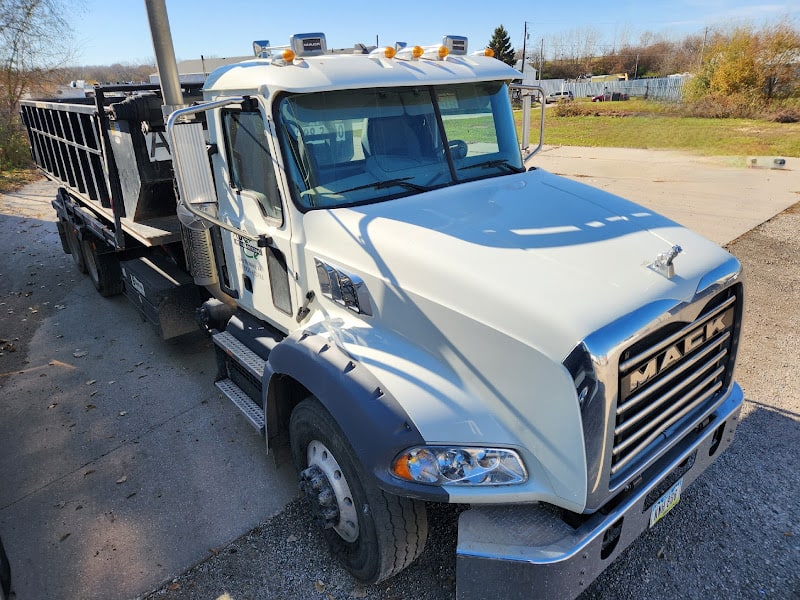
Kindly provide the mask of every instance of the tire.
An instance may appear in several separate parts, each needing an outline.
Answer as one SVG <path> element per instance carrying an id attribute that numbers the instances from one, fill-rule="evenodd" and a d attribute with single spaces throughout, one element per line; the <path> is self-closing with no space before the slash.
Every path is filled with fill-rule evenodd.
<path id="1" fill-rule="evenodd" d="M 0 600 L 4 600 L 10 597 L 11 585 L 11 574 L 9 562 L 1 540 L 0 541 Z"/>
<path id="2" fill-rule="evenodd" d="M 78 271 L 83 274 L 87 273 L 87 269 L 81 242 L 78 237 L 73 225 L 67 221 L 63 221 L 63 226 L 64 236 L 66 240 L 66 244 L 69 249 L 69 253 Z"/>
<path id="3" fill-rule="evenodd" d="M 353 450 L 341 430 L 327 411 L 315 398 L 311 397 L 299 403 L 292 413 L 290 421 L 291 448 L 300 479 L 300 486 L 332 552 L 355 578 L 367 584 L 376 583 L 393 576 L 411 564 L 423 552 L 428 532 L 427 514 L 423 502 L 391 495 L 379 489 L 371 479 L 366 476 Z"/>
<path id="4" fill-rule="evenodd" d="M 110 297 L 122 293 L 124 289 L 119 261 L 115 254 L 98 252 L 98 244 L 93 240 L 85 238 L 82 242 L 83 254 L 86 270 L 98 292 L 105 297 Z"/>

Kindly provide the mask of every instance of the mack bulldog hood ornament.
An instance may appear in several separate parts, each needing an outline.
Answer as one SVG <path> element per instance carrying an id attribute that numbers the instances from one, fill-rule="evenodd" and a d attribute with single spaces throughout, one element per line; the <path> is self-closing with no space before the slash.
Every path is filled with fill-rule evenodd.
<path id="1" fill-rule="evenodd" d="M 671 249 L 667 252 L 661 253 L 657 256 L 655 260 L 649 267 L 669 279 L 671 279 L 674 275 L 674 270 L 673 261 L 683 250 L 681 246 L 677 245 L 673 245 Z"/>

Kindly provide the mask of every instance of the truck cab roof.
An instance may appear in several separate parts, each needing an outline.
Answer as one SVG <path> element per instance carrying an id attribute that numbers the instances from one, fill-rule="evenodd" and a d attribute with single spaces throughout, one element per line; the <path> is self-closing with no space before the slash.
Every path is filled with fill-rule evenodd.
<path id="1" fill-rule="evenodd" d="M 267 96 L 282 91 L 299 93 L 384 86 L 432 85 L 482 81 L 511 80 L 520 77 L 520 73 L 497 59 L 486 56 L 448 56 L 442 60 L 407 60 L 394 58 L 390 59 L 368 54 L 328 54 L 324 55 L 297 58 L 287 64 L 271 59 L 256 59 L 219 68 L 209 76 L 204 87 L 205 96 L 217 96 L 221 93 L 241 94 L 259 92 Z"/>

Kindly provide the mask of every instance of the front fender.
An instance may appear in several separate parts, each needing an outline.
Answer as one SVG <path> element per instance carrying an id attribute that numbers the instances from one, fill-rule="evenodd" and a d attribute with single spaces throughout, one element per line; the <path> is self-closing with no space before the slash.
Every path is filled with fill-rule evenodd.
<path id="1" fill-rule="evenodd" d="M 345 434 L 366 472 L 372 474 L 380 487 L 388 492 L 403 496 L 436 501 L 447 501 L 447 493 L 438 488 L 400 481 L 389 474 L 388 467 L 396 455 L 406 448 L 424 443 L 422 436 L 398 401 L 393 396 L 364 365 L 350 357 L 324 335 L 313 333 L 306 330 L 293 333 L 276 346 L 270 353 L 264 375 L 265 389 L 269 390 L 281 376 L 288 376 L 301 384 L 320 401 Z M 274 394 L 266 393 L 267 400 Z"/>

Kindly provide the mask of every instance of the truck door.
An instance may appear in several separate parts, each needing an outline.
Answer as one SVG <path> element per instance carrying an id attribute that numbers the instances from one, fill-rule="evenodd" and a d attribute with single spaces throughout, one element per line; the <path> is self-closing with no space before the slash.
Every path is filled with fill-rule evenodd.
<path id="1" fill-rule="evenodd" d="M 218 159 L 214 161 L 220 219 L 254 236 L 265 235 L 265 243 L 260 244 L 229 231 L 219 230 L 225 257 L 221 275 L 222 286 L 235 297 L 243 308 L 287 331 L 294 325 L 293 312 L 297 304 L 293 297 L 292 268 L 287 262 L 291 254 L 289 246 L 291 231 L 288 215 L 281 198 L 276 177 L 276 164 L 267 132 L 267 122 L 256 101 L 251 99 L 243 103 L 219 109 L 217 116 L 219 151 Z"/>

